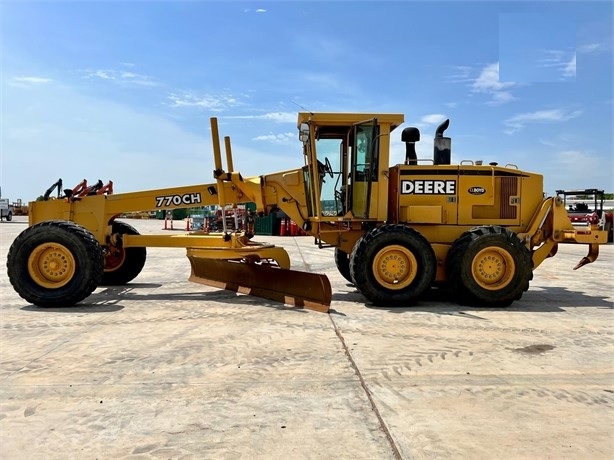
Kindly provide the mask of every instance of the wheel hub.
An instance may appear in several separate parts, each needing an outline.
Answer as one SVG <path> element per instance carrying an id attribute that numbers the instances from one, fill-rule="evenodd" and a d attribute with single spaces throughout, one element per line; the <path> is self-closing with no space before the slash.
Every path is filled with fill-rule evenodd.
<path id="1" fill-rule="evenodd" d="M 512 279 L 515 267 L 513 259 L 509 253 L 501 248 L 490 247 L 483 250 L 478 253 L 474 259 L 472 266 L 474 278 L 479 285 L 485 289 L 494 290 L 500 289 L 508 285 Z"/>
<path id="2" fill-rule="evenodd" d="M 55 243 L 47 243 L 39 246 L 31 253 L 28 259 L 28 271 L 33 280 L 39 285 L 51 289 L 59 288 L 65 285 L 73 278 L 76 268 L 75 260 L 72 254 L 65 246 Z"/>
<path id="3" fill-rule="evenodd" d="M 398 245 L 383 248 L 375 257 L 373 263 L 373 272 L 376 279 L 381 285 L 389 289 L 399 290 L 405 288 L 412 282 L 416 275 L 417 271 L 417 261 L 414 255 L 405 247 Z"/>
<path id="4" fill-rule="evenodd" d="M 124 249 L 111 246 L 105 250 L 104 256 L 104 268 L 105 272 L 113 271 L 117 269 L 122 266 L 126 258 L 126 253 Z"/>

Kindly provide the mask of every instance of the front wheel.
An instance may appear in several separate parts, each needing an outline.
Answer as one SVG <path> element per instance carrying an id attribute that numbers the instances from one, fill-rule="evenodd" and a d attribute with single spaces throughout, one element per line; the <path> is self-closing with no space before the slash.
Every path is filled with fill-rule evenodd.
<path id="1" fill-rule="evenodd" d="M 473 229 L 465 233 L 454 242 L 448 254 L 446 267 L 451 286 L 461 303 L 498 307 L 508 306 L 515 300 L 519 300 L 524 292 L 529 289 L 529 283 L 533 276 L 531 254 L 523 242 L 516 234 L 503 227 L 495 226 L 486 226 Z"/>
<path id="2" fill-rule="evenodd" d="M 413 229 L 400 224 L 392 224 L 374 228 L 361 238 L 355 246 L 350 257 L 350 272 L 355 285 L 368 299 L 378 306 L 391 307 L 398 307 L 407 306 L 417 301 L 432 284 L 435 278 L 437 265 L 435 254 L 432 247 L 422 235 Z"/>
<path id="3" fill-rule="evenodd" d="M 41 307 L 69 307 L 88 297 L 100 282 L 103 271 L 103 257 L 101 248 L 93 234 L 83 227 L 68 221 L 45 221 L 27 228 L 14 241 L 9 250 L 7 261 L 7 271 L 9 279 L 17 293 L 28 302 Z"/>

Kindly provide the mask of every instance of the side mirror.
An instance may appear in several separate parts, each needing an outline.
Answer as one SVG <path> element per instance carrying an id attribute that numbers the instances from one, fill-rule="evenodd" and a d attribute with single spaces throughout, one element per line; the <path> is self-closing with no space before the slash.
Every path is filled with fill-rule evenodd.
<path id="1" fill-rule="evenodd" d="M 306 143 L 309 139 L 309 125 L 306 123 L 301 123 L 299 130 L 299 139 L 302 143 Z"/>

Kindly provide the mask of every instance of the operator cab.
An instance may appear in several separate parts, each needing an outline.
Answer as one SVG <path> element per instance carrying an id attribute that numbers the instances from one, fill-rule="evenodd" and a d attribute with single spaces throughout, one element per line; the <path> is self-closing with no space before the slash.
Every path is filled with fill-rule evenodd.
<path id="1" fill-rule="evenodd" d="M 304 170 L 309 217 L 322 221 L 365 220 L 381 220 L 386 213 L 386 199 L 387 183 L 384 179 L 388 171 L 389 159 L 389 133 L 403 122 L 403 115 L 397 114 L 379 115 L 375 114 L 299 113 L 299 137 L 302 142 L 306 165 Z M 309 177 L 317 177 L 317 181 L 310 181 Z"/>

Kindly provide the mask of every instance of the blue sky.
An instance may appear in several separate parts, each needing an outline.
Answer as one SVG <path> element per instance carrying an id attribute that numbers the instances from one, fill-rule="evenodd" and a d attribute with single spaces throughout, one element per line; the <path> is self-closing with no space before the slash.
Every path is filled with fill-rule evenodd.
<path id="1" fill-rule="evenodd" d="M 404 112 L 406 125 L 420 127 L 423 136 L 416 149 L 420 158 L 432 158 L 432 139 L 436 125 L 449 116 L 453 164 L 467 159 L 516 165 L 521 169 L 545 174 L 545 191 L 552 195 L 557 188 L 599 187 L 613 192 L 613 8 L 611 2 L 555 2 L 289 1 L 228 1 L 39 2 L 1 1 L 1 189 L 4 198 L 32 200 L 61 176 L 67 188 L 81 181 L 112 180 L 118 192 L 211 182 L 213 168 L 208 117 L 218 116 L 221 134 L 232 136 L 235 169 L 248 176 L 303 166 L 295 115 L 303 107 L 311 111 Z M 392 162 L 403 162 L 404 149 L 399 128 L 392 144 Z"/>

